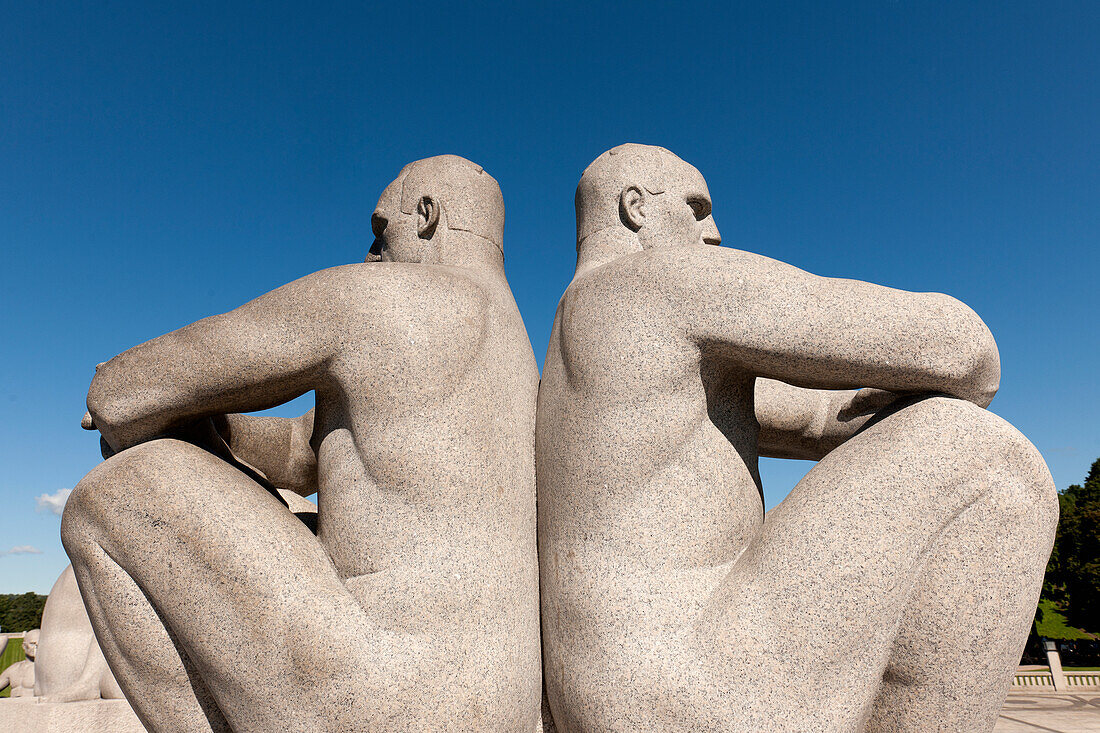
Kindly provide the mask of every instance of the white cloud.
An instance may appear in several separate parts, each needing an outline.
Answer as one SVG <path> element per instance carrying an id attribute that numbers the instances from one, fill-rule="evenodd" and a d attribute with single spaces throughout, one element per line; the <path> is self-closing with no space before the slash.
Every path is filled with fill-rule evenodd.
<path id="1" fill-rule="evenodd" d="M 57 490 L 54 494 L 45 494 L 39 495 L 36 499 L 37 509 L 40 511 L 48 511 L 60 516 L 62 513 L 68 497 L 72 490 L 67 488 Z"/>
<path id="2" fill-rule="evenodd" d="M 42 551 L 30 545 L 19 545 L 21 546 L 16 546 L 7 551 L 0 552 L 0 556 L 26 554 L 42 554 Z"/>

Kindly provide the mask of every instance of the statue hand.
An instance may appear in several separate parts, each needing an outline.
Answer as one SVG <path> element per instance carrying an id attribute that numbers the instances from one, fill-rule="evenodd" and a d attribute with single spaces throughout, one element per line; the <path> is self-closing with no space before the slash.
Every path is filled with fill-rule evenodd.
<path id="1" fill-rule="evenodd" d="M 231 460 L 231 453 L 223 438 L 216 428 L 213 418 L 204 418 L 177 430 L 166 436 L 191 443 L 225 459 Z M 105 460 L 118 453 L 101 434 L 100 441 L 101 454 Z M 98 429 L 90 412 L 85 412 L 81 422 L 81 427 L 86 430 L 94 430 Z"/>
<path id="2" fill-rule="evenodd" d="M 881 410 L 903 396 L 896 393 L 884 390 L 871 388 L 865 388 L 857 391 L 848 404 L 840 412 L 838 418 L 843 421 L 850 420 L 856 417 L 871 415 Z"/>
<path id="3" fill-rule="evenodd" d="M 81 421 L 81 428 L 85 430 L 93 431 L 98 429 L 90 412 L 86 411 Z M 105 460 L 113 456 L 116 452 L 101 435 L 99 440 L 100 444 L 101 455 Z"/>

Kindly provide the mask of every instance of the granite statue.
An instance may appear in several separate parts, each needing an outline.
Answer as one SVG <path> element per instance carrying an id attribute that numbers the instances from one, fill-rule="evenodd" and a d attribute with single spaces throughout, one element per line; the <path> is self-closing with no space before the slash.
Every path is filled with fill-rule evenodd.
<path id="1" fill-rule="evenodd" d="M 108 457 L 76 486 L 63 515 L 62 537 L 104 654 L 140 719 L 152 731 L 534 730 L 539 717 L 541 681 L 533 441 L 538 375 L 531 345 L 505 276 L 503 257 L 504 206 L 498 183 L 478 166 L 454 155 L 410 163 L 383 192 L 371 221 L 376 240 L 365 263 L 337 267 L 302 278 L 240 307 L 139 345 L 100 366 L 89 388 L 87 426 L 100 430 Z M 299 418 L 247 416 L 313 390 L 317 409 Z M 293 511 L 278 493 L 317 494 L 317 513 Z"/>
<path id="2" fill-rule="evenodd" d="M 722 246 L 706 182 L 698 170 L 662 148 L 626 144 L 602 155 L 585 170 L 576 192 L 577 266 L 557 311 L 540 387 L 536 435 L 543 636 L 547 696 L 558 731 L 990 731 L 993 727 L 1029 630 L 1059 511 L 1051 477 L 1038 451 L 1010 424 L 986 409 L 999 385 L 999 356 L 992 334 L 973 310 L 946 294 L 906 292 L 859 281 L 819 277 L 763 256 Z M 758 465 L 759 455 L 819 461 L 781 504 L 764 514 Z"/>
<path id="3" fill-rule="evenodd" d="M 40 632 L 37 628 L 26 632 L 22 640 L 22 648 L 26 658 L 0 671 L 0 692 L 10 686 L 10 697 L 14 698 L 25 697 L 33 697 L 35 693 L 35 659 Z"/>
<path id="4" fill-rule="evenodd" d="M 14 699 L 0 701 L 0 731 L 17 731 L 21 733 L 139 733 L 145 730 L 123 695 L 108 666 L 95 637 L 70 566 L 65 569 L 52 588 L 45 604 L 40 631 L 32 639 L 32 661 L 24 662 L 22 669 L 11 668 L 14 674 L 23 676 L 16 687 Z"/>
<path id="5" fill-rule="evenodd" d="M 62 573 L 51 589 L 44 608 L 35 664 L 35 694 L 47 702 L 68 702 L 103 699 L 125 699 L 100 649 L 78 589 L 71 564 Z"/>

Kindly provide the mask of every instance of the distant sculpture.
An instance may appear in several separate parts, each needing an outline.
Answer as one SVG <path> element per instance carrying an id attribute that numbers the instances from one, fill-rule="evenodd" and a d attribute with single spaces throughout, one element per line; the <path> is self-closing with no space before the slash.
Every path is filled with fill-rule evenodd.
<path id="1" fill-rule="evenodd" d="M 135 733 L 145 730 L 125 699 L 107 664 L 94 635 L 70 565 L 64 570 L 49 594 L 43 613 L 41 631 L 31 632 L 24 648 L 31 661 L 21 662 L 0 674 L 0 689 L 12 681 L 15 700 L 0 702 L 0 731 L 19 731 L 23 733 Z"/>
<path id="2" fill-rule="evenodd" d="M 533 730 L 539 717 L 541 678 L 535 533 L 533 438 L 538 374 L 531 346 L 503 271 L 503 200 L 494 178 L 463 158 L 444 156 L 411 163 L 383 193 L 371 222 L 377 239 L 368 263 L 328 269 L 286 285 L 228 314 L 208 318 L 127 351 L 99 368 L 88 393 L 89 422 L 100 430 L 111 457 L 78 483 L 63 514 L 62 537 L 104 652 L 144 725 L 155 731 Z M 286 401 L 314 389 L 317 410 L 295 420 L 238 415 Z M 315 534 L 276 497 L 275 488 L 319 496 Z"/>
<path id="3" fill-rule="evenodd" d="M 968 307 L 949 297 L 816 276 L 759 255 L 721 247 L 706 183 L 698 171 L 664 149 L 627 144 L 602 155 L 585 171 L 577 190 L 577 270 L 558 307 L 539 396 L 537 438 L 542 614 L 547 694 L 558 730 L 763 731 L 991 731 L 1028 632 L 1057 520 L 1055 488 L 1039 452 L 1004 420 L 985 410 L 999 383 L 999 356 L 988 329 Z M 781 504 L 764 515 L 757 463 L 759 455 L 820 460 Z"/>
<path id="4" fill-rule="evenodd" d="M 35 665 L 36 649 L 39 638 L 39 629 L 27 631 L 22 641 L 22 647 L 26 658 L 0 671 L 0 691 L 11 686 L 10 697 L 33 697 L 35 684 Z"/>
<path id="5" fill-rule="evenodd" d="M 79 592 L 72 567 L 68 565 L 51 589 L 44 608 L 35 664 L 35 695 L 41 697 L 47 702 L 68 702 L 99 699 L 120 699 L 124 697 L 100 649 Z"/>

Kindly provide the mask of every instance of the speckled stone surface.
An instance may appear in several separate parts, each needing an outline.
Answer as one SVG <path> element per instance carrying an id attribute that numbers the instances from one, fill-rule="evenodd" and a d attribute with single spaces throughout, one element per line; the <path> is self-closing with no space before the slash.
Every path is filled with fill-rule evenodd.
<path id="1" fill-rule="evenodd" d="M 0 729 L 6 733 L 144 733 L 145 729 L 125 700 L 100 700 L 58 703 L 44 702 L 35 698 L 21 698 L 16 700 L 0 700 Z"/>
<path id="2" fill-rule="evenodd" d="M 134 708 L 150 731 L 535 730 L 539 717 L 541 683 L 533 441 L 538 374 L 529 340 L 504 274 L 503 202 L 497 182 L 479 167 L 453 155 L 411 163 L 383 193 L 371 223 L 377 238 L 366 263 L 328 269 L 291 283 L 224 315 L 214 316 L 131 349 L 99 367 L 89 391 L 87 425 L 100 429 L 109 458 L 80 482 L 67 503 L 61 533 L 104 653 Z M 310 390 L 316 392 L 316 411 L 295 420 L 239 415 L 289 400 Z M 318 512 L 290 510 L 274 489 L 318 495 Z"/>
<path id="3" fill-rule="evenodd" d="M 67 702 L 98 699 L 123 699 L 123 695 L 101 652 L 77 586 L 72 566 L 67 566 L 50 591 L 43 613 L 41 633 L 35 663 L 35 695 L 44 698 L 44 702 Z"/>
<path id="4" fill-rule="evenodd" d="M 974 312 L 948 295 L 904 292 L 861 282 L 818 277 L 757 254 L 722 247 L 701 173 L 663 149 L 628 144 L 602 155 L 585 172 L 577 189 L 578 269 L 558 308 L 540 389 L 536 435 L 543 636 L 547 695 L 558 731 L 990 731 L 995 724 L 1031 621 L 1057 519 L 1056 492 L 1041 456 L 1018 431 L 985 409 L 999 384 L 999 359 L 992 335 Z M 820 460 L 780 506 L 764 516 L 757 463 L 760 455 Z"/>

